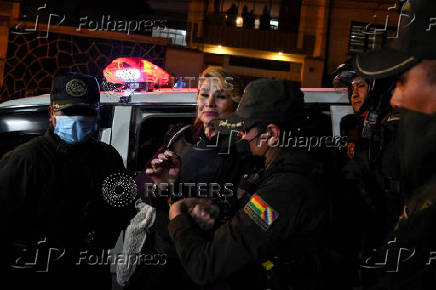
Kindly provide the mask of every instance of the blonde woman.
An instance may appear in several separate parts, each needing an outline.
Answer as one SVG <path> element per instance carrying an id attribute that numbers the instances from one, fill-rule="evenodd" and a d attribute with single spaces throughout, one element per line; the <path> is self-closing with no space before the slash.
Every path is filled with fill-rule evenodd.
<path id="1" fill-rule="evenodd" d="M 233 214 L 238 209 L 237 188 L 243 172 L 242 164 L 249 164 L 242 160 L 241 156 L 229 150 L 229 136 L 218 133 L 217 126 L 218 121 L 229 116 L 237 107 L 243 92 L 243 87 L 239 79 L 225 70 L 214 68 L 208 68 L 202 73 L 199 79 L 199 88 L 197 96 L 197 115 L 193 124 L 186 126 L 176 126 L 167 132 L 163 146 L 159 149 L 146 172 L 153 180 L 151 205 L 156 209 L 156 217 L 142 252 L 151 254 L 162 253 L 166 255 L 165 265 L 139 267 L 135 274 L 130 280 L 126 289 L 201 289 L 189 279 L 180 263 L 174 247 L 169 236 L 167 227 L 169 222 L 168 213 L 170 205 L 176 200 L 186 197 L 202 197 L 212 200 L 215 207 L 219 223 L 225 223 Z M 178 177 L 173 179 L 171 174 L 163 174 L 164 160 L 168 158 L 177 158 L 181 164 L 180 172 L 175 173 Z M 198 225 L 204 230 L 211 230 L 207 225 Z M 208 234 L 214 231 L 204 231 Z"/>

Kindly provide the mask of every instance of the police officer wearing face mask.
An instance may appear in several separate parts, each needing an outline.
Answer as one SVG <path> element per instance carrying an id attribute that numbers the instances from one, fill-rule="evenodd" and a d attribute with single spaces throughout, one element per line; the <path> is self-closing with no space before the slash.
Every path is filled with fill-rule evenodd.
<path id="1" fill-rule="evenodd" d="M 28 289 L 32 288 L 49 289 L 111 289 L 110 261 L 107 250 L 114 247 L 121 230 L 127 225 L 132 215 L 132 204 L 136 195 L 135 189 L 129 186 L 129 179 L 120 156 L 114 148 L 95 139 L 98 135 L 99 101 L 100 96 L 99 85 L 94 77 L 78 73 L 64 73 L 55 75 L 51 96 L 49 128 L 43 136 L 37 137 L 9 152 L 0 161 L 0 184 L 1 210 L 2 248 L 7 257 L 2 259 L 2 270 L 13 289 Z"/>
<path id="2" fill-rule="evenodd" d="M 379 267 L 366 263 L 372 270 L 382 275 L 388 282 L 381 280 L 382 284 L 388 289 L 434 289 L 436 282 L 435 246 L 436 242 L 436 165 L 434 156 L 436 155 L 436 100 L 435 96 L 436 82 L 436 31 L 435 24 L 436 2 L 432 0 L 416 0 L 411 3 L 411 14 L 414 20 L 408 25 L 404 25 L 399 32 L 399 38 L 395 39 L 389 47 L 359 55 L 354 58 L 354 65 L 358 73 L 363 76 L 375 79 L 394 76 L 398 78 L 391 100 L 391 105 L 400 107 L 399 144 L 401 171 L 401 191 L 405 199 L 404 210 L 397 225 L 381 249 L 377 249 L 377 256 L 372 260 L 382 257 L 386 257 L 384 267 Z"/>
<path id="3" fill-rule="evenodd" d="M 201 285 L 206 285 L 219 281 L 226 281 L 230 289 L 327 289 L 329 282 L 335 280 L 329 257 L 327 233 L 329 221 L 329 206 L 328 197 L 322 193 L 316 182 L 316 172 L 318 165 L 303 146 L 294 145 L 292 141 L 288 142 L 290 136 L 295 136 L 296 130 L 304 121 L 304 109 L 303 94 L 295 84 L 284 80 L 262 79 L 250 83 L 246 88 L 240 104 L 234 115 L 220 124 L 222 128 L 242 128 L 244 132 L 241 143 L 252 155 L 263 157 L 265 167 L 256 183 L 252 197 L 227 223 L 219 227 L 211 239 L 206 239 L 197 223 L 203 224 L 214 223 L 214 213 L 210 210 L 206 201 L 197 199 L 185 199 L 172 204 L 169 215 L 170 219 L 169 230 L 184 268 L 192 280 Z M 169 169 L 177 167 L 177 156 L 171 156 L 171 164 Z M 285 140 L 284 147 L 279 145 L 281 141 Z M 335 289 L 341 289 L 338 281 Z"/>

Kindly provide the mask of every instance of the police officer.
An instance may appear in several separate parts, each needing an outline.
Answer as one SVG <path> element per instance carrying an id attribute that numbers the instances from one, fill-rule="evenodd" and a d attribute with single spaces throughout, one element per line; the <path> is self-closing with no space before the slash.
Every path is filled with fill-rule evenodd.
<path id="1" fill-rule="evenodd" d="M 302 123 L 304 107 L 303 94 L 293 83 L 284 80 L 262 79 L 251 82 L 246 88 L 238 109 L 233 116 L 221 123 L 222 128 L 242 129 L 244 133 L 240 146 L 253 155 L 265 157 L 265 168 L 257 181 L 253 195 L 243 208 L 236 213 L 229 222 L 219 227 L 211 239 L 205 237 L 197 223 L 204 227 L 214 224 L 214 213 L 210 211 L 206 201 L 193 198 L 179 201 L 173 204 L 170 210 L 169 232 L 174 242 L 183 266 L 192 280 L 201 285 L 226 280 L 229 288 L 236 289 L 284 289 L 291 285 L 295 289 L 321 289 L 327 285 L 326 267 L 328 258 L 326 231 L 329 221 L 329 204 L 327 196 L 321 192 L 315 183 L 315 171 L 318 166 L 307 152 L 307 148 L 299 148 L 290 139 Z M 170 155 L 167 162 L 171 161 L 167 169 L 173 172 L 180 166 L 178 156 Z M 289 140 L 283 147 L 277 144 L 283 139 Z"/>
<path id="2" fill-rule="evenodd" d="M 357 74 L 353 64 L 347 61 L 338 71 L 333 84 L 345 84 L 348 89 L 348 96 L 353 109 L 353 113 L 343 117 L 340 124 L 341 128 L 341 134 L 348 137 L 346 156 L 342 170 L 343 181 L 341 182 L 343 195 L 342 202 L 343 208 L 352 206 L 351 210 L 346 215 L 344 219 L 348 224 L 349 232 L 355 232 L 356 243 L 348 243 L 360 253 L 352 256 L 366 255 L 379 245 L 386 238 L 386 234 L 394 227 L 402 208 L 402 199 L 399 189 L 400 172 L 397 131 L 399 120 L 398 110 L 388 104 L 395 81 L 389 77 L 373 80 L 364 75 Z M 359 273 L 359 284 L 369 280 L 368 273 Z"/>
<path id="3" fill-rule="evenodd" d="M 436 169 L 434 158 L 436 151 L 436 105 L 434 93 L 436 86 L 436 30 L 434 26 L 434 15 L 436 11 L 436 2 L 429 0 L 418 0 L 411 3 L 414 21 L 400 29 L 399 38 L 395 40 L 391 46 L 365 54 L 356 56 L 353 62 L 359 74 L 372 78 L 382 78 L 388 76 L 397 76 L 398 80 L 391 99 L 391 105 L 401 107 L 401 115 L 399 131 L 401 170 L 401 190 L 405 198 L 404 212 L 395 230 L 388 239 L 384 249 L 379 249 L 379 255 L 386 258 L 385 266 L 381 272 L 388 278 L 387 289 L 434 289 L 436 273 L 436 263 L 434 263 L 436 239 L 435 232 L 436 204 Z M 365 263 L 366 268 L 375 266 Z"/>
<path id="4" fill-rule="evenodd" d="M 99 85 L 95 78 L 84 74 L 70 72 L 56 75 L 50 96 L 51 103 L 49 107 L 50 121 L 49 127 L 44 135 L 33 139 L 4 155 L 0 162 L 0 204 L 3 251 L 7 254 L 7 258 L 2 260 L 5 275 L 13 289 L 28 289 L 32 288 L 49 289 L 111 289 L 111 277 L 109 268 L 113 260 L 109 259 L 107 250 L 114 247 L 121 230 L 126 226 L 132 213 L 131 206 L 136 194 L 133 180 L 129 179 L 120 156 L 114 148 L 97 140 L 100 99 Z"/>
<path id="5" fill-rule="evenodd" d="M 337 88 L 343 87 L 347 88 L 349 101 L 353 109 L 353 114 L 346 115 L 340 120 L 341 135 L 348 137 L 347 149 L 346 154 L 349 159 L 354 159 L 358 152 L 362 152 L 367 151 L 368 141 L 362 138 L 361 137 L 363 128 L 364 120 L 368 113 L 369 102 L 368 99 L 370 86 L 369 85 L 369 80 L 357 76 L 350 61 L 347 62 L 339 66 L 334 73 L 333 86 Z"/>

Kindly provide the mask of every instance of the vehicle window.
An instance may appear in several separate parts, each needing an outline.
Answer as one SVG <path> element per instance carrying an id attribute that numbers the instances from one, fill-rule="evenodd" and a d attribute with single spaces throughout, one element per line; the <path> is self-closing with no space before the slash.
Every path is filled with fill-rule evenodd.
<path id="1" fill-rule="evenodd" d="M 101 105 L 100 110 L 100 125 L 99 123 L 100 128 L 111 128 L 112 126 L 113 115 L 114 107 L 113 105 Z"/>
<path id="2" fill-rule="evenodd" d="M 12 108 L 4 109 L 0 110 L 0 134 L 11 132 L 22 132 L 29 131 L 34 132 L 45 131 L 49 122 L 48 109 L 47 105 L 43 107 Z"/>
<path id="3" fill-rule="evenodd" d="M 145 118 L 141 123 L 139 130 L 139 134 L 137 140 L 136 146 L 137 148 L 136 152 L 137 152 L 136 164 L 135 169 L 139 171 L 144 169 L 148 161 L 152 159 L 153 156 L 162 145 L 163 145 L 164 137 L 167 132 L 170 128 L 179 124 L 182 125 L 192 124 L 194 120 L 194 117 L 178 116 L 176 118 L 175 114 L 165 116 L 153 116 Z"/>
<path id="4" fill-rule="evenodd" d="M 46 130 L 48 123 L 48 113 L 47 106 L 42 106 L 40 107 L 14 108 L 1 109 L 0 114 L 0 157 L 4 155 L 5 153 L 14 149 L 18 146 L 37 136 L 42 135 Z"/>
<path id="5" fill-rule="evenodd" d="M 34 138 L 43 134 L 43 132 L 9 132 L 1 134 L 0 135 L 0 159 L 6 153 L 13 150 L 14 149 L 18 146 L 27 142 L 33 138 Z"/>

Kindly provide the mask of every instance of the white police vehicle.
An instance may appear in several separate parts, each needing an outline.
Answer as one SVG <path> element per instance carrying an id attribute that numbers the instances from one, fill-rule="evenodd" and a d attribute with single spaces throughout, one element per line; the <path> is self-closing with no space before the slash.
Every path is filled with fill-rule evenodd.
<path id="1" fill-rule="evenodd" d="M 101 92 L 101 103 L 100 140 L 115 147 L 123 158 L 126 169 L 133 171 L 142 170 L 147 162 L 162 144 L 164 135 L 171 124 L 187 124 L 192 123 L 195 117 L 196 101 L 196 89 L 161 89 L 149 92 L 132 93 L 129 103 L 119 102 L 123 95 L 111 92 Z M 7 101 L 0 104 L 0 156 L 34 137 L 44 133 L 48 125 L 48 107 L 51 99 L 47 94 L 38 96 Z M 346 92 L 333 89 L 303 89 L 307 106 L 318 107 L 330 122 L 324 125 L 329 127 L 332 136 L 339 136 L 339 121 L 343 116 L 352 112 Z"/>
<path id="2" fill-rule="evenodd" d="M 160 89 L 150 92 L 133 93 L 128 103 L 119 101 L 124 99 L 121 94 L 110 92 L 101 92 L 100 140 L 115 147 L 122 157 L 126 168 L 130 171 L 139 171 L 144 169 L 145 165 L 163 143 L 163 137 L 171 124 L 191 124 L 196 116 L 196 89 Z M 48 94 L 39 96 L 7 101 L 0 104 L 0 157 L 7 152 L 35 137 L 43 134 L 47 129 L 49 122 L 48 107 L 50 103 L 50 96 Z M 315 106 L 324 113 L 326 120 L 325 125 L 332 136 L 339 136 L 339 122 L 342 116 L 352 112 L 346 92 L 333 89 L 303 89 L 306 104 L 311 107 Z M 113 252 L 118 253 L 122 250 L 122 233 Z M 112 289 L 120 289 L 114 281 Z M 112 273 L 116 269 L 112 267 Z"/>

